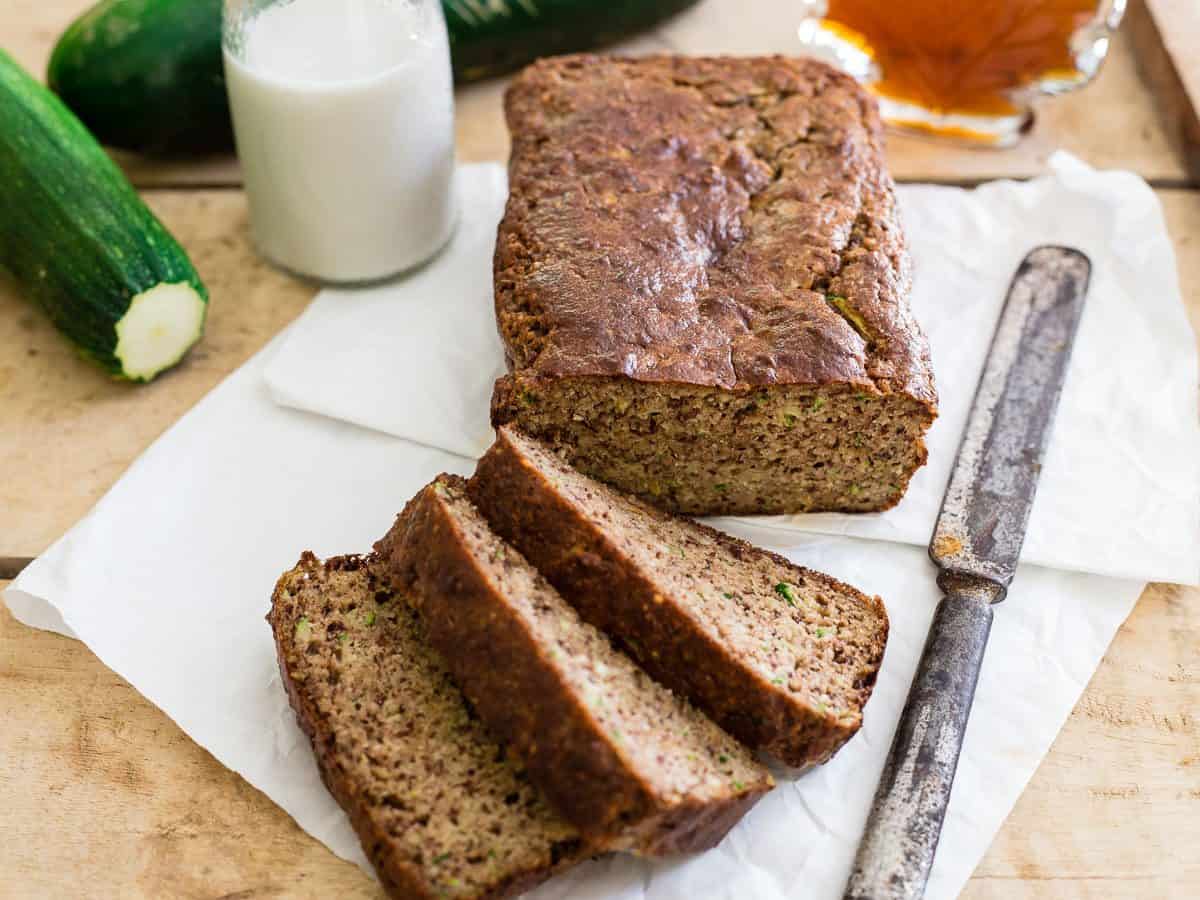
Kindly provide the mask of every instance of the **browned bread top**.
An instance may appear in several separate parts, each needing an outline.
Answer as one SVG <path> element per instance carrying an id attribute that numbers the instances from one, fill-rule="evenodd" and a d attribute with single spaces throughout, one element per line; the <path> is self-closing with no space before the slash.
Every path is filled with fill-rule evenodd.
<path id="1" fill-rule="evenodd" d="M 550 448 L 506 426 L 480 462 L 468 493 L 500 534 L 519 548 L 578 609 L 582 617 L 616 638 L 647 671 L 665 685 L 688 696 L 726 729 L 753 747 L 769 751 L 791 766 L 803 766 L 827 759 L 858 730 L 884 654 L 889 622 L 881 602 L 847 585 L 693 521 L 669 514 L 595 481 L 568 466 Z"/>
<path id="2" fill-rule="evenodd" d="M 348 815 L 385 888 L 395 898 L 500 898 L 522 893 L 556 871 L 588 856 L 577 832 L 548 808 L 525 774 L 487 733 L 449 679 L 439 656 L 429 647 L 415 612 L 395 591 L 385 566 L 373 557 L 343 556 L 323 562 L 308 553 L 277 582 L 268 619 L 274 633 L 281 675 L 300 725 L 311 740 L 323 780 Z"/>
<path id="3" fill-rule="evenodd" d="M 844 383 L 875 393 L 906 393 L 932 408 L 936 401 L 925 340 L 909 309 L 910 268 L 884 157 L 877 107 L 852 78 L 814 60 L 780 58 L 615 57 L 580 55 L 543 59 L 524 70 L 507 90 L 506 115 L 512 138 L 509 200 L 499 233 L 494 265 L 498 323 L 515 371 L 541 377 L 623 375 L 639 381 L 684 383 L 736 389 L 766 385 Z"/>
<path id="4" fill-rule="evenodd" d="M 416 582 L 421 589 L 414 594 L 431 643 L 442 653 L 454 677 L 484 722 L 527 762 L 531 778 L 560 812 L 598 845 L 654 855 L 702 850 L 715 844 L 773 783 L 747 750 L 690 705 L 655 682 L 574 611 L 526 560 L 496 536 L 465 496 L 463 480 L 444 475 L 416 496 L 378 547 L 401 583 Z"/>

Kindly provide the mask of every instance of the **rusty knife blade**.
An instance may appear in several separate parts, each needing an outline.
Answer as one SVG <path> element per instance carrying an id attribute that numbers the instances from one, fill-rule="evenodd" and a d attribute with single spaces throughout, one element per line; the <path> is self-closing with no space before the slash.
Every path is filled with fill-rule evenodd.
<path id="1" fill-rule="evenodd" d="M 1083 252 L 1070 248 L 1043 245 L 1029 252 L 1014 275 L 992 342 L 930 544 L 930 557 L 945 572 L 981 578 L 1006 589 L 1015 572 L 1090 278 L 1091 264 Z"/>
<path id="2" fill-rule="evenodd" d="M 943 592 L 889 752 L 844 897 L 848 900 L 916 900 L 923 895 L 936 853 L 996 603 L 1003 599 L 1014 575 L 1089 282 L 1090 262 L 1080 251 L 1059 247 L 1038 247 L 1026 256 L 1013 278 L 994 336 L 930 545 L 930 555 L 941 570 L 937 581 Z"/>

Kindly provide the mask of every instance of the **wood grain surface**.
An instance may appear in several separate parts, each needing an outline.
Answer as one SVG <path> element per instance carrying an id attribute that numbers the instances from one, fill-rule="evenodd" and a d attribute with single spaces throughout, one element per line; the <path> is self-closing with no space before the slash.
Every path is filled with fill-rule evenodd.
<path id="1" fill-rule="evenodd" d="M 377 897 L 374 883 L 303 833 L 263 795 L 224 768 L 78 642 L 25 628 L 0 610 L 0 898 L 117 897 L 148 898 Z M 164 163 L 126 157 L 122 161 L 141 186 L 160 185 L 144 196 L 190 252 L 214 296 L 207 335 L 182 367 L 145 388 L 116 384 L 76 358 L 41 315 L 0 282 L 0 575 L 40 552 L 81 517 L 144 447 L 302 310 L 316 289 L 258 262 L 248 241 L 246 207 L 235 167 L 227 159 Z M 970 900 L 1198 897 L 1200 888 L 1200 590 L 1150 586 L 1118 635 L 1081 701 L 965 891 Z M 1200 195 L 1141 75 L 1129 41 L 1122 35 L 1097 83 L 1086 92 L 1043 104 L 1035 132 L 1015 151 L 978 151 L 898 137 L 889 141 L 890 164 L 900 178 L 970 184 L 992 177 L 1035 175 L 1054 148 L 1068 149 L 1094 165 L 1128 167 L 1157 185 L 1175 247 L 1192 326 L 1200 328 Z M 788 0 L 708 0 L 667 26 L 632 43 L 632 50 L 712 51 L 749 16 L 767 17 L 763 50 L 786 49 Z M 9 0 L 0 7 L 0 45 L 40 74 L 54 39 L 87 0 Z M 463 160 L 502 158 L 506 150 L 497 81 L 458 94 L 458 144 Z M 1181 57 L 1200 61 L 1200 42 Z"/>
<path id="2" fill-rule="evenodd" d="M 1195 0 L 1141 0 L 1130 5 L 1126 28 L 1139 72 L 1153 95 L 1156 107 L 1175 152 L 1194 183 L 1200 180 L 1200 59 L 1196 56 L 1200 43 L 1200 18 Z"/>

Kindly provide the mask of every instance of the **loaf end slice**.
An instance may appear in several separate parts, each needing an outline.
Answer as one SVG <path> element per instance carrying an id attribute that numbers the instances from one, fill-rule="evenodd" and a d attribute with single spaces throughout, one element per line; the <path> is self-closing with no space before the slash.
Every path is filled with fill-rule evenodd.
<path id="1" fill-rule="evenodd" d="M 531 776 L 557 810 L 597 845 L 656 856 L 711 848 L 772 785 L 771 778 L 746 749 L 681 698 L 658 685 L 567 603 L 521 555 L 497 536 L 466 497 L 463 480 L 444 475 L 416 496 L 377 548 L 401 582 L 421 585 L 413 594 L 433 645 L 441 651 L 454 677 L 484 722 L 526 762 Z"/>
<path id="2" fill-rule="evenodd" d="M 862 384 L 814 384 L 730 389 L 675 383 L 646 383 L 619 376 L 580 376 L 547 378 L 520 370 L 495 382 L 490 415 L 494 426 L 513 425 L 544 440 L 583 472 L 669 511 L 689 515 L 750 515 L 837 511 L 851 513 L 881 511 L 899 504 L 913 475 L 928 460 L 924 434 L 936 416 L 932 406 L 924 400 Z"/>
<path id="3" fill-rule="evenodd" d="M 657 680 L 690 698 L 737 738 L 797 768 L 824 762 L 858 730 L 882 660 L 888 633 L 888 620 L 882 602 L 842 583 L 691 520 L 672 515 L 604 485 L 575 470 L 545 444 L 505 426 L 479 464 L 468 493 L 498 532 L 520 549 L 577 608 L 582 617 L 613 637 Z"/>
<path id="4" fill-rule="evenodd" d="M 374 557 L 342 556 L 323 562 L 306 552 L 295 567 L 278 579 L 268 619 L 274 634 L 281 676 L 301 727 L 311 740 L 323 780 L 350 820 L 387 891 L 396 898 L 496 898 L 517 895 L 588 854 L 578 832 L 551 810 L 526 776 L 477 720 L 429 644 L 414 610 L 397 594 L 385 566 Z"/>

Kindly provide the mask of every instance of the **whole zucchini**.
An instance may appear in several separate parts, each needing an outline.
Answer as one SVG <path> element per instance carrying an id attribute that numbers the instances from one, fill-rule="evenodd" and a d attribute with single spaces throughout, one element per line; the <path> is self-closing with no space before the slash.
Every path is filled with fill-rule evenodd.
<path id="1" fill-rule="evenodd" d="M 55 325 L 87 356 L 118 377 L 144 382 L 178 362 L 201 335 L 207 307 L 207 293 L 185 252 L 142 201 L 116 165 L 71 112 L 0 49 L 0 270 L 9 272 L 21 291 L 45 308 Z"/>
<path id="2" fill-rule="evenodd" d="M 149 154 L 200 154 L 227 151 L 233 147 L 233 135 L 224 80 L 221 43 L 221 0 L 103 0 L 74 21 L 60 37 L 52 53 L 46 81 L 103 144 Z"/>
<path id="3" fill-rule="evenodd" d="M 614 43 L 633 33 L 646 28 L 694 4 L 698 0 L 442 0 L 449 34 L 453 67 L 457 82 L 468 82 L 512 71 L 540 57 L 589 49 Z"/>
<path id="4" fill-rule="evenodd" d="M 53 50 L 47 82 L 102 142 L 111 146 L 151 154 L 196 154 L 233 149 L 233 138 L 223 74 L 221 43 L 221 0 L 102 0 L 68 27 Z M 448 28 L 455 79 L 461 83 L 511 71 L 538 57 L 610 44 L 693 4 L 698 0 L 441 0 Z"/>

